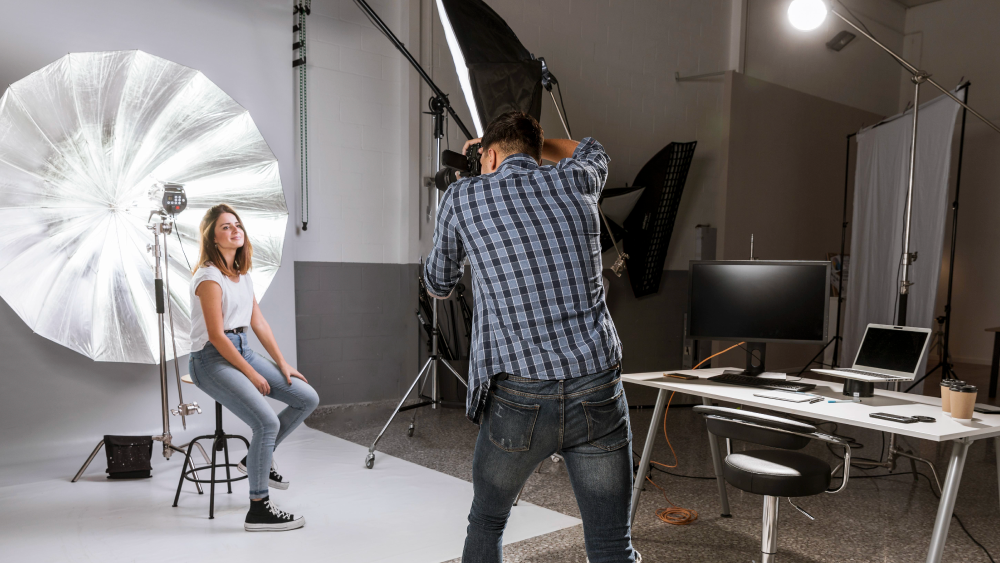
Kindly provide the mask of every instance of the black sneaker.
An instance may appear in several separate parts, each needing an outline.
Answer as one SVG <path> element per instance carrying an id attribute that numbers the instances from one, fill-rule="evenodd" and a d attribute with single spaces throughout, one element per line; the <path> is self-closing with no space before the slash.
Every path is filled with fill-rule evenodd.
<path id="1" fill-rule="evenodd" d="M 272 460 L 272 465 L 269 474 L 269 487 L 281 490 L 285 490 L 289 488 L 290 482 L 286 480 L 275 469 L 276 465 Z M 246 456 L 237 464 L 237 469 L 244 474 L 247 474 L 246 464 L 247 458 Z"/>
<path id="2" fill-rule="evenodd" d="M 260 501 L 251 501 L 251 506 L 246 517 L 244 527 L 246 531 L 254 532 L 259 531 L 286 531 L 301 528 L 306 524 L 303 516 L 297 517 L 278 508 L 267 496 Z"/>

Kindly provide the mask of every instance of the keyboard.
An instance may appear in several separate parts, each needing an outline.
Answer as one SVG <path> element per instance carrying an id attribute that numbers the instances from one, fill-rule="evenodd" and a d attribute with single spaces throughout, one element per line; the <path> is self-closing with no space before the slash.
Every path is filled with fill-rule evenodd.
<path id="1" fill-rule="evenodd" d="M 709 377 L 707 380 L 725 384 L 757 388 L 800 392 L 812 390 L 816 387 L 814 384 L 793 382 L 756 377 L 739 374 L 725 374 Z"/>
<path id="2" fill-rule="evenodd" d="M 903 379 L 896 376 L 887 375 L 868 371 L 844 368 L 840 368 L 835 371 L 840 371 L 850 373 L 874 377 L 890 380 Z"/>

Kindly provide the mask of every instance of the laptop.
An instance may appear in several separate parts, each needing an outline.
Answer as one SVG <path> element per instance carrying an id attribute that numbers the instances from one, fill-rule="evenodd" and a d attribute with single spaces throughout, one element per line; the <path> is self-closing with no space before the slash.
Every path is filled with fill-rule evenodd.
<path id="1" fill-rule="evenodd" d="M 916 372 L 925 356 L 930 341 L 931 329 L 924 328 L 869 324 L 867 328 L 852 368 L 848 369 L 813 369 L 814 372 L 837 377 L 873 382 L 900 381 L 910 381 L 915 379 Z"/>

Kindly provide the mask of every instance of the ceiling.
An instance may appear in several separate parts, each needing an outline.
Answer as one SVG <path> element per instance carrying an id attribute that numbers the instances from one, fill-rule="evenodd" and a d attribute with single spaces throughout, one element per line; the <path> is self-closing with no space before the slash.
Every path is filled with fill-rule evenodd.
<path id="1" fill-rule="evenodd" d="M 909 8 L 937 1 L 939 0 L 895 0 L 899 3 L 904 5 Z"/>

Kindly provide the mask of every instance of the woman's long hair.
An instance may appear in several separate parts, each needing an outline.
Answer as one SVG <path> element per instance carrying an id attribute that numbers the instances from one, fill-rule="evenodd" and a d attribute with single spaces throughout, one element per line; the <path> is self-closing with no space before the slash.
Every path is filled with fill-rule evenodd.
<path id="1" fill-rule="evenodd" d="M 226 204 L 217 204 L 207 211 L 200 224 L 200 257 L 197 265 L 194 270 L 211 263 L 228 277 L 239 275 L 245 275 L 251 269 L 253 249 L 243 223 L 239 216 L 233 208 Z M 244 234 L 244 245 L 237 250 L 231 267 L 227 266 L 226 262 L 216 244 L 214 232 L 218 218 L 222 213 L 229 213 L 234 215 Z"/>

